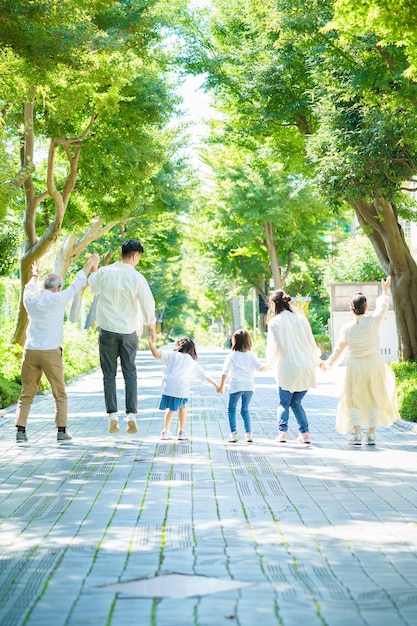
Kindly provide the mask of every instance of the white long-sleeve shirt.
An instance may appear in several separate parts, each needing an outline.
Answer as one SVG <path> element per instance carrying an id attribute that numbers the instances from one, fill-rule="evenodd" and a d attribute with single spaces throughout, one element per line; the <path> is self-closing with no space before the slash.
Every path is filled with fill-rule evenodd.
<path id="1" fill-rule="evenodd" d="M 223 366 L 221 374 L 228 376 L 230 373 L 229 394 L 241 391 L 254 391 L 254 374 L 264 366 L 256 354 L 249 350 L 244 352 L 232 350 L 226 357 Z"/>
<path id="2" fill-rule="evenodd" d="M 100 268 L 98 272 L 92 273 L 89 278 L 89 285 L 93 294 L 99 295 L 96 318 L 97 324 L 101 329 L 122 334 L 129 334 L 135 331 L 141 336 L 143 329 L 143 325 L 155 324 L 155 302 L 149 285 L 145 277 L 130 264 L 119 261 L 113 264 Z"/>
<path id="3" fill-rule="evenodd" d="M 55 292 L 45 289 L 40 291 L 36 280 L 33 278 L 27 283 L 24 289 L 23 299 L 23 303 L 28 315 L 29 321 L 26 333 L 25 349 L 34 350 L 50 350 L 55 349 L 61 346 L 63 341 L 63 323 L 66 308 L 69 302 L 80 288 L 86 285 L 87 279 L 83 270 L 79 270 L 70 286 L 64 290 Z"/>
<path id="4" fill-rule="evenodd" d="M 268 366 L 274 366 L 276 379 L 279 387 L 290 392 L 303 391 L 316 386 L 315 367 L 319 362 L 320 351 L 314 339 L 310 325 L 306 317 L 297 313 L 284 310 L 279 314 L 274 316 L 268 323 L 266 360 Z"/>

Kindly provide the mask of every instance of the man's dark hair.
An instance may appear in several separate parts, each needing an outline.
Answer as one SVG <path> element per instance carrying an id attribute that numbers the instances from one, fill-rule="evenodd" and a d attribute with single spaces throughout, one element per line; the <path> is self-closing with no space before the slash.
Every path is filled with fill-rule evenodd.
<path id="1" fill-rule="evenodd" d="M 145 251 L 143 247 L 139 241 L 134 239 L 125 240 L 122 246 L 122 257 L 130 257 L 133 253 L 138 252 L 141 254 Z"/>

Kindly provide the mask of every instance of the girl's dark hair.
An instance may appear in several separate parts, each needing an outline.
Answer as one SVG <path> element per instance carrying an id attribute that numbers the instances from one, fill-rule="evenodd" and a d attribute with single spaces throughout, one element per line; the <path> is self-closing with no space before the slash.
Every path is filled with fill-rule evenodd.
<path id="1" fill-rule="evenodd" d="M 289 304 L 291 300 L 291 296 L 287 294 L 282 290 L 278 289 L 271 294 L 270 299 L 270 305 L 273 310 L 275 314 L 279 314 L 285 310 L 292 312 L 294 312 Z"/>
<path id="2" fill-rule="evenodd" d="M 189 354 L 194 360 L 197 360 L 197 356 L 195 344 L 193 340 L 187 337 L 184 337 L 177 340 L 175 344 L 174 351 L 176 351 Z"/>
<path id="3" fill-rule="evenodd" d="M 353 313 L 357 315 L 362 315 L 365 313 L 367 302 L 366 296 L 360 292 L 356 292 L 351 297 L 350 306 Z"/>
<path id="4" fill-rule="evenodd" d="M 231 349 L 235 351 L 245 352 L 246 351 L 250 351 L 252 347 L 252 340 L 250 335 L 248 331 L 242 329 L 236 330 L 232 336 L 231 343 Z"/>

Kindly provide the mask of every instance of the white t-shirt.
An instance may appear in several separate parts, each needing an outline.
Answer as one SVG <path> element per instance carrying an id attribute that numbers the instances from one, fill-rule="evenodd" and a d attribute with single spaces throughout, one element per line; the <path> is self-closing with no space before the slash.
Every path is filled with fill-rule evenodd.
<path id="1" fill-rule="evenodd" d="M 241 391 L 254 391 L 254 374 L 261 369 L 263 365 L 259 358 L 251 351 L 240 352 L 232 350 L 226 357 L 221 374 L 230 376 L 229 389 L 229 393 L 235 393 Z"/>
<path id="2" fill-rule="evenodd" d="M 176 351 L 170 352 L 162 352 L 161 360 L 166 366 L 162 382 L 162 393 L 165 395 L 180 398 L 188 398 L 190 391 L 190 380 L 199 380 L 204 381 L 208 375 L 198 363 L 189 354 Z"/>

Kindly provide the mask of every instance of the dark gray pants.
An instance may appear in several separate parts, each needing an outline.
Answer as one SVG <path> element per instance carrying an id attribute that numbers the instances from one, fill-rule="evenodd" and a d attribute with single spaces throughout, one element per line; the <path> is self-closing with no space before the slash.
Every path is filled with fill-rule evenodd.
<path id="1" fill-rule="evenodd" d="M 137 374 L 135 361 L 138 347 L 138 340 L 137 333 L 125 334 L 115 333 L 101 329 L 99 330 L 99 349 L 100 363 L 103 374 L 103 379 L 105 402 L 107 413 L 117 413 L 118 410 L 117 403 L 116 379 L 118 358 L 120 358 L 120 362 L 125 384 L 125 405 L 126 413 L 137 413 Z"/>

